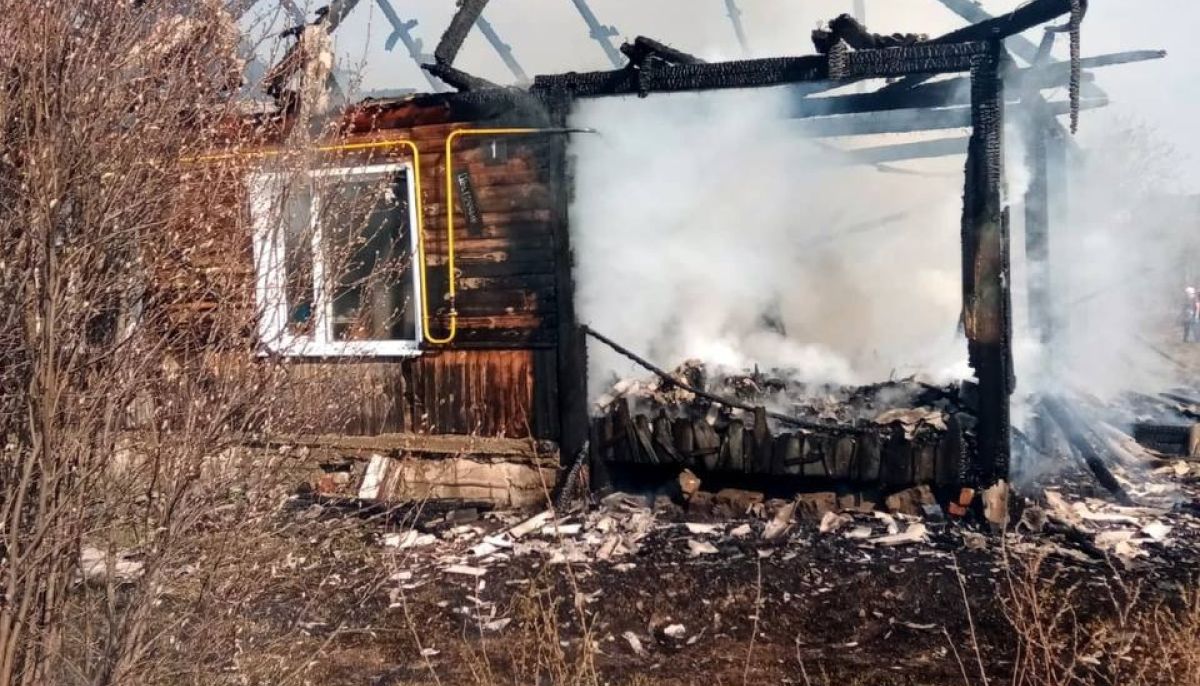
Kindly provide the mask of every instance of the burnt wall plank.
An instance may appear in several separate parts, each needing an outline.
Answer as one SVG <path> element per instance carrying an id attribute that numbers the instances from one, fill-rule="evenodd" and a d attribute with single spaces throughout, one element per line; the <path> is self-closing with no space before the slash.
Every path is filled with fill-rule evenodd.
<path id="1" fill-rule="evenodd" d="M 551 431 L 536 425 L 535 414 L 545 411 L 536 405 L 534 387 L 537 350 L 447 350 L 427 353 L 413 361 L 413 380 L 419 404 L 414 409 L 418 431 L 439 434 L 469 434 L 523 438 L 541 433 L 541 437 L 552 438 Z"/>

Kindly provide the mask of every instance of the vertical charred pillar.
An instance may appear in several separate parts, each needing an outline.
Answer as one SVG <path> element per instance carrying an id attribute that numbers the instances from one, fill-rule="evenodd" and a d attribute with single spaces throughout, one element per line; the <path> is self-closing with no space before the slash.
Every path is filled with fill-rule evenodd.
<path id="1" fill-rule="evenodd" d="M 1008 215 L 1002 204 L 1003 166 L 1002 142 L 1003 128 L 1003 85 L 999 70 L 1002 52 L 999 42 L 993 41 L 987 54 L 978 59 L 972 69 L 972 133 L 967 155 L 962 229 L 963 257 L 963 323 L 968 343 L 969 360 L 978 381 L 978 421 L 976 439 L 976 458 L 967 477 L 984 487 L 1008 476 L 1010 455 L 1010 398 L 1015 382 L 1012 370 Z"/>
<path id="2" fill-rule="evenodd" d="M 578 326 L 574 307 L 573 253 L 571 248 L 569 226 L 569 209 L 573 191 L 568 154 L 569 136 L 556 136 L 548 161 L 551 166 L 552 194 L 554 205 L 554 225 L 553 236 L 557 309 L 557 348 L 559 424 L 560 430 L 559 443 L 562 460 L 572 462 L 588 438 L 589 430 L 587 396 L 586 338 Z M 544 94 L 543 100 L 550 117 L 550 126 L 566 128 L 572 99 L 558 91 Z"/>

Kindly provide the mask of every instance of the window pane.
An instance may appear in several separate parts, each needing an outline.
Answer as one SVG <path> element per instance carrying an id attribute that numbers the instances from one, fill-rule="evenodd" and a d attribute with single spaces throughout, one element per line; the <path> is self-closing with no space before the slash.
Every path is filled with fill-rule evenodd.
<path id="1" fill-rule="evenodd" d="M 335 340 L 412 340 L 415 336 L 414 304 L 408 198 L 406 177 L 402 174 L 395 176 L 348 180 L 342 179 L 322 190 L 320 219 L 327 252 L 325 257 L 330 283 L 332 333 Z"/>
<path id="2" fill-rule="evenodd" d="M 313 278 L 311 208 L 312 194 L 308 182 L 289 183 L 283 205 L 282 228 L 284 243 L 284 267 L 286 303 L 288 310 L 287 327 L 291 334 L 307 334 L 312 332 L 314 285 Z"/>

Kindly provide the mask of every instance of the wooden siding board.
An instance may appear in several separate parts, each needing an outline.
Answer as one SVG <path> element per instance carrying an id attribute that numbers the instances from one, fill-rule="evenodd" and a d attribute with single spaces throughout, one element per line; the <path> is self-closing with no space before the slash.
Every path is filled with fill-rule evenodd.
<path id="1" fill-rule="evenodd" d="M 433 433 L 451 433 L 522 438 L 532 435 L 551 439 L 555 436 L 547 430 L 540 434 L 534 428 L 534 417 L 546 408 L 538 408 L 534 382 L 537 351 L 531 350 L 452 350 L 425 355 L 415 361 L 414 384 L 423 399 L 417 413 L 428 413 L 428 419 L 422 423 L 421 430 Z"/>
<path id="2" fill-rule="evenodd" d="M 314 433 L 343 433 L 349 435 L 371 435 L 383 433 L 396 433 L 410 430 L 409 405 L 406 400 L 407 376 L 404 363 L 399 361 L 371 361 L 353 360 L 319 361 L 304 360 L 289 363 L 288 370 L 295 375 L 297 392 L 294 398 L 279 398 L 278 402 L 306 403 L 306 395 L 302 392 L 307 383 L 330 385 L 345 389 L 344 397 L 347 404 L 317 416 L 308 430 Z"/>

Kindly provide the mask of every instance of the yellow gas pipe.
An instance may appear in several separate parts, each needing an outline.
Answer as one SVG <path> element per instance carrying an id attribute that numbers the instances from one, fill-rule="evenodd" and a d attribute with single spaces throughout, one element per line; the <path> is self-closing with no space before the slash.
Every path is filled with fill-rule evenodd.
<path id="1" fill-rule="evenodd" d="M 423 323 L 422 331 L 425 341 L 431 344 L 442 345 L 452 342 L 456 338 L 458 313 L 456 309 L 457 281 L 454 236 L 453 143 L 459 137 L 474 136 L 526 135 L 544 133 L 592 132 L 586 129 L 542 128 L 497 128 L 493 129 L 458 129 L 448 134 L 445 143 L 446 216 L 448 285 L 447 294 L 450 306 L 448 334 L 442 338 L 436 338 L 430 332 L 430 315 L 426 269 L 427 263 L 425 243 L 423 198 L 421 184 L 420 154 L 416 144 L 410 140 L 399 140 L 346 144 L 316 147 L 316 152 L 332 152 L 401 147 L 407 148 L 411 153 L 413 161 L 414 191 L 417 202 L 416 212 L 417 220 L 418 251 L 421 268 L 418 272 L 419 276 Z M 270 150 L 244 153 L 233 153 L 187 158 L 184 162 L 197 162 L 216 161 L 235 158 L 276 156 L 286 151 L 280 150 Z"/>
<path id="2" fill-rule="evenodd" d="M 445 143 L 445 176 L 447 228 L 447 254 L 449 315 L 450 319 L 448 332 L 445 337 L 436 339 L 429 336 L 426 327 L 426 340 L 435 344 L 448 344 L 456 338 L 458 314 L 456 308 L 457 280 L 454 235 L 453 155 L 453 143 L 458 137 L 471 136 L 525 135 L 543 133 L 568 133 L 570 129 L 518 128 L 496 128 L 494 129 L 458 129 L 448 134 Z M 425 292 L 424 270 L 422 270 L 422 296 L 424 302 Z M 422 264 L 425 264 L 424 247 L 420 244 Z"/>

